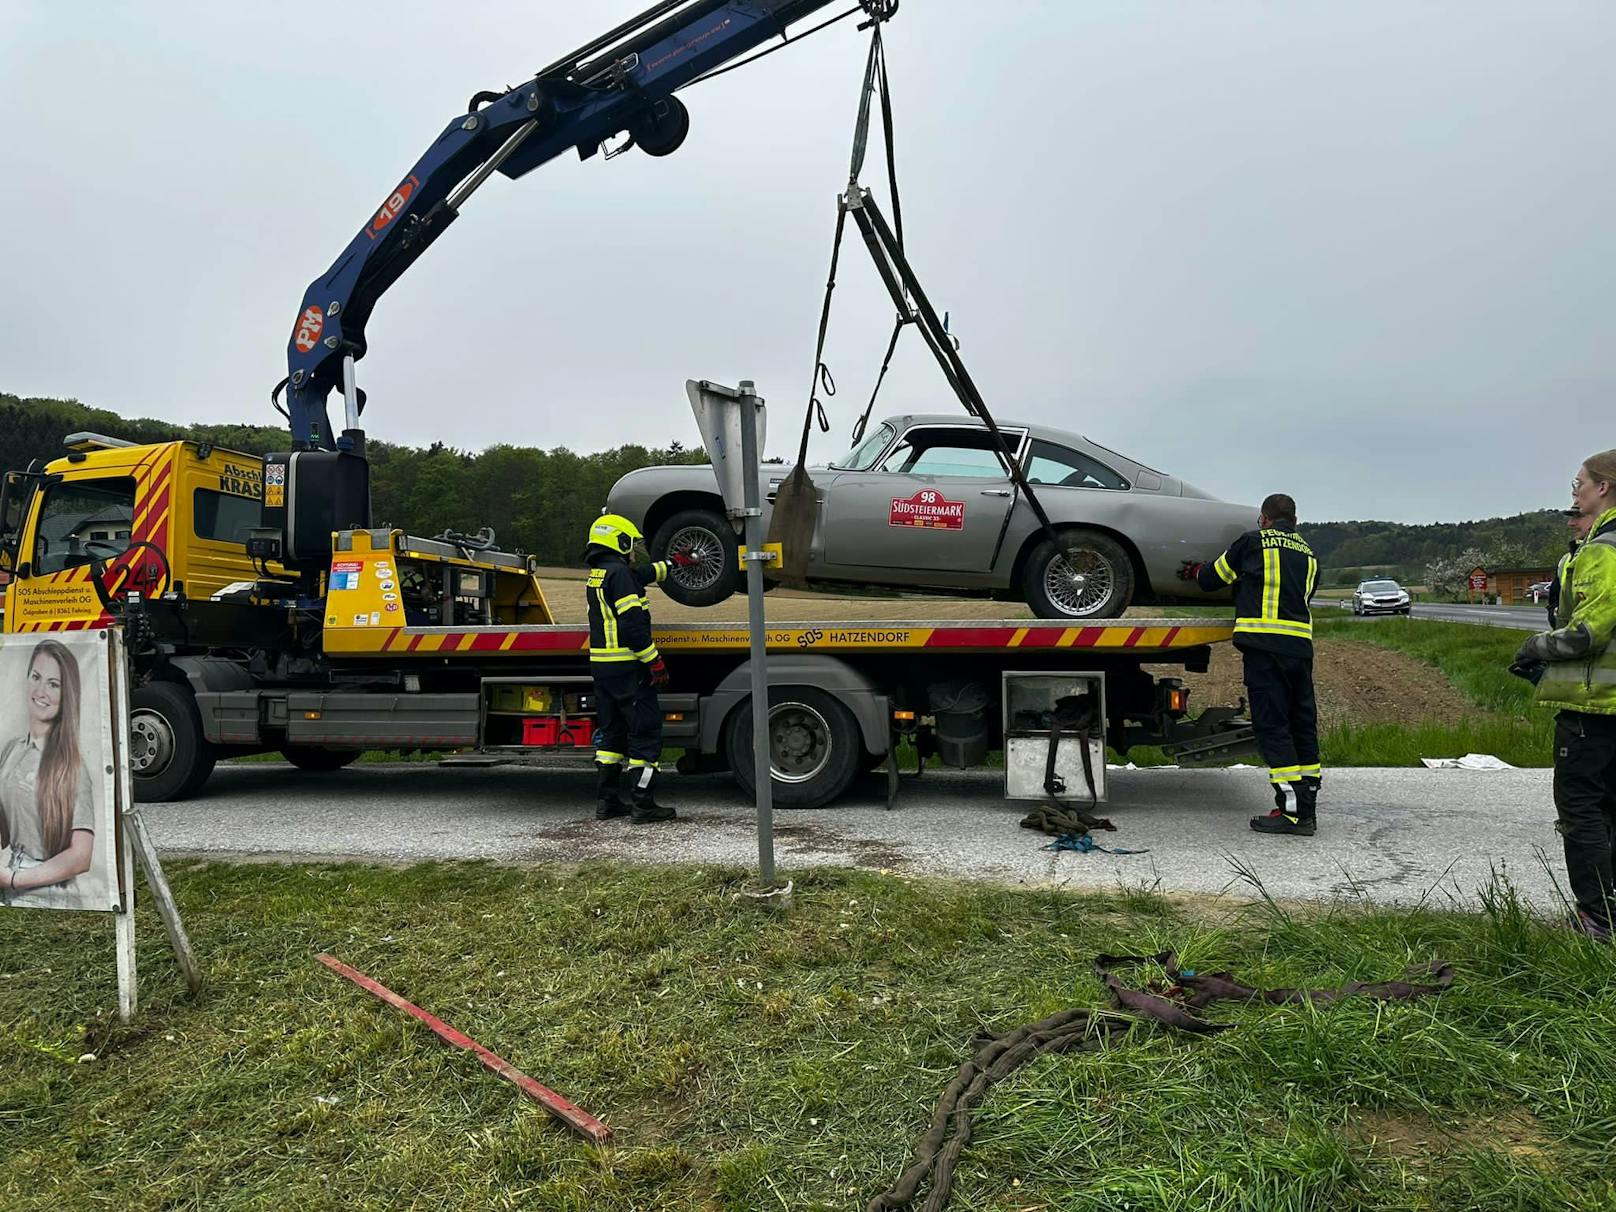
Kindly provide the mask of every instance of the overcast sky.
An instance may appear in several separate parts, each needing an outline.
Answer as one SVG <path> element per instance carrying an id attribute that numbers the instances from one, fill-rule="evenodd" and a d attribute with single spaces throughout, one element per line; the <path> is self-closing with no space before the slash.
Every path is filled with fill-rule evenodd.
<path id="1" fill-rule="evenodd" d="M 1237 501 L 1290 490 L 1308 519 L 1460 520 L 1564 503 L 1579 458 L 1616 442 L 1616 130 L 1616 5 L 1605 0 L 1241 2 L 905 0 L 887 34 L 909 252 L 997 416 L 1065 426 Z M 179 420 L 277 422 L 267 403 L 301 297 L 474 90 L 509 86 L 644 6 L 644 0 L 530 0 L 454 5 L 356 0 L 313 6 L 0 0 L 0 389 Z M 867 37 L 847 23 L 688 93 L 692 134 L 672 158 L 559 159 L 515 182 L 497 176 L 376 309 L 359 375 L 374 438 L 475 448 L 498 442 L 595 449 L 626 442 L 695 441 L 683 380 L 754 378 L 771 405 L 770 451 L 793 454 Z M 839 454 L 875 375 L 892 312 L 856 239 L 844 259 L 828 357 L 842 389 L 813 459 Z M 957 408 L 913 333 L 889 376 L 882 411 Z"/>

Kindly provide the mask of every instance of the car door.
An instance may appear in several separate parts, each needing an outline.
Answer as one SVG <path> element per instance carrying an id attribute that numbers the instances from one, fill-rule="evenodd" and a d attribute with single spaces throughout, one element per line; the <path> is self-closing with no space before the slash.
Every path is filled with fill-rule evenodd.
<path id="1" fill-rule="evenodd" d="M 871 470 L 839 472 L 825 488 L 823 523 L 825 570 L 873 569 L 910 574 L 906 579 L 937 580 L 937 576 L 986 574 L 992 567 L 1017 491 L 996 449 L 992 436 L 979 427 L 923 424 L 910 427 Z M 1006 438 L 1018 453 L 1026 433 L 1005 430 Z"/>

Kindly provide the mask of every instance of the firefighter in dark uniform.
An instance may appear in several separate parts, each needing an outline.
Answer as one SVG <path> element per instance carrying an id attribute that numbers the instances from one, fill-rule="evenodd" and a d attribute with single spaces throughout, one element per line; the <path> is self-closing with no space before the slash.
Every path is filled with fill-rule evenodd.
<path id="1" fill-rule="evenodd" d="M 1208 564 L 1186 561 L 1178 576 L 1210 592 L 1232 583 L 1235 587 L 1234 644 L 1242 653 L 1246 689 L 1259 752 L 1268 766 L 1276 807 L 1270 815 L 1252 818 L 1250 825 L 1257 832 L 1314 836 L 1316 805 L 1321 781 L 1313 674 L 1312 626 L 1309 603 L 1317 583 L 1319 564 L 1311 549 L 1296 532 L 1296 506 L 1290 495 L 1273 494 L 1263 502 L 1258 529 L 1239 536 L 1224 554 Z"/>
<path id="2" fill-rule="evenodd" d="M 666 580 L 670 563 L 660 561 L 641 569 L 642 535 L 634 523 L 618 515 L 603 515 L 591 524 L 585 557 L 590 569 L 586 583 L 590 641 L 590 666 L 596 706 L 595 759 L 597 770 L 597 821 L 629 815 L 631 824 L 676 820 L 675 809 L 655 802 L 654 788 L 661 749 L 662 715 L 656 691 L 668 684 L 668 673 L 654 643 L 646 587 Z M 627 765 L 629 805 L 620 797 Z M 671 563 L 689 563 L 691 557 L 675 554 Z"/>

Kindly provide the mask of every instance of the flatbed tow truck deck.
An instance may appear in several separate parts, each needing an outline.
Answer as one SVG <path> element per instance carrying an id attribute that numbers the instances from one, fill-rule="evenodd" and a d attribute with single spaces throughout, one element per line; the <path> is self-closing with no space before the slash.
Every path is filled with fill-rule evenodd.
<path id="1" fill-rule="evenodd" d="M 835 801 L 863 771 L 887 769 L 891 794 L 898 788 L 897 751 L 906 744 L 922 763 L 934 755 L 955 768 L 981 765 L 995 749 L 1027 769 L 1022 791 L 1007 778 L 1007 796 L 1026 798 L 1043 785 L 1054 711 L 1060 702 L 1088 694 L 1092 719 L 1081 737 L 1099 771 L 1094 798 L 1103 800 L 1105 746 L 1165 745 L 1191 761 L 1237 749 L 1250 740 L 1236 709 L 1214 708 L 1189 721 L 1187 692 L 1177 678 L 1152 676 L 1143 666 L 1161 663 L 1204 671 L 1213 645 L 1231 639 L 1231 623 L 1197 618 L 1107 620 L 1081 625 L 1015 620 L 787 622 L 768 625 L 771 749 L 776 801 L 783 807 L 817 807 Z M 362 626 L 325 626 L 321 639 L 332 677 L 326 685 L 196 689 L 204 740 L 218 752 L 358 753 L 362 748 L 468 750 L 497 759 L 590 753 L 593 713 L 586 627 L 574 624 L 484 626 L 370 625 L 367 611 Z M 749 632 L 745 623 L 674 623 L 653 629 L 672 682 L 661 695 L 665 744 L 683 750 L 681 772 L 730 770 L 748 790 L 752 785 Z M 1085 786 L 1078 745 L 1061 757 L 1062 779 Z"/>
<path id="2" fill-rule="evenodd" d="M 770 623 L 765 642 L 770 653 L 819 652 L 872 655 L 935 653 L 1063 652 L 1073 650 L 1126 654 L 1138 660 L 1157 653 L 1167 659 L 1191 649 L 1232 639 L 1232 624 L 1202 618 L 1108 619 L 1078 626 L 1032 621 L 981 621 L 937 620 L 890 622 L 875 620 Z M 330 655 L 406 657 L 478 652 L 489 657 L 588 652 L 588 628 L 580 623 L 506 627 L 326 627 L 325 650 Z M 745 652 L 751 635 L 746 623 L 675 623 L 655 626 L 654 635 L 659 650 L 669 653 L 722 654 Z"/>

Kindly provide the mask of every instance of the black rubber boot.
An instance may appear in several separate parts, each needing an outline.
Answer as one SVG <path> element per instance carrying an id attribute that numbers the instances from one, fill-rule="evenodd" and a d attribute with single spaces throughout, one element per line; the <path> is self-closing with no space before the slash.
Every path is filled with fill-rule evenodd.
<path id="1" fill-rule="evenodd" d="M 1310 779 L 1294 784 L 1294 801 L 1285 795 L 1282 786 L 1275 786 L 1276 810 L 1268 815 L 1251 818 L 1249 827 L 1260 833 L 1306 836 L 1316 835 L 1316 808 L 1318 784 Z"/>
<path id="2" fill-rule="evenodd" d="M 616 764 L 597 763 L 597 802 L 595 813 L 595 820 L 606 820 L 619 818 L 629 813 L 629 807 L 622 802 L 619 793 L 621 774 L 621 766 Z"/>
<path id="3" fill-rule="evenodd" d="M 677 819 L 676 811 L 672 807 L 659 804 L 654 800 L 654 786 L 657 779 L 657 771 L 654 765 L 632 769 L 630 777 L 630 794 L 632 806 L 629 823 L 637 825 L 670 821 Z"/>

